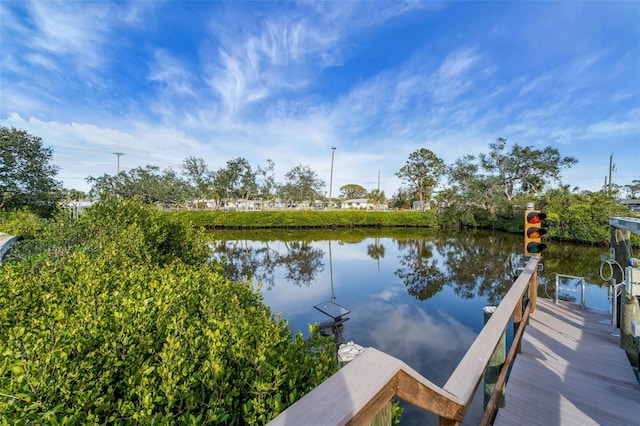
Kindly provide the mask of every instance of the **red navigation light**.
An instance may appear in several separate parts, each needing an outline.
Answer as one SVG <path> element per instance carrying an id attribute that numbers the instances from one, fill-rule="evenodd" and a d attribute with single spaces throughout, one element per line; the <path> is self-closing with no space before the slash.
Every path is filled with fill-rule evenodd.
<path id="1" fill-rule="evenodd" d="M 536 212 L 532 212 L 528 213 L 527 218 L 526 220 L 528 224 L 537 224 L 541 223 L 542 219 L 547 217 L 544 213 Z"/>

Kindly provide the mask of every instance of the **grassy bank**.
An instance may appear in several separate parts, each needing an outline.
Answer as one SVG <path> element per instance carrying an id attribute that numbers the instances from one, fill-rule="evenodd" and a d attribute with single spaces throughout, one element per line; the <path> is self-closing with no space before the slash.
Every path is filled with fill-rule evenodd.
<path id="1" fill-rule="evenodd" d="M 183 224 L 187 225 L 212 229 L 235 229 L 244 228 L 248 229 L 271 228 L 297 228 L 366 227 L 438 227 L 437 216 L 431 211 L 424 212 L 402 211 L 383 212 L 375 211 L 310 211 L 268 211 L 246 212 L 198 211 L 183 211 L 167 213 Z"/>
<path id="2" fill-rule="evenodd" d="M 173 219 L 187 226 L 212 229 L 249 230 L 315 229 L 344 228 L 383 228 L 387 227 L 426 228 L 449 228 L 452 224 L 446 214 L 439 214 L 432 210 L 423 212 L 407 211 L 388 211 L 324 210 L 292 211 L 279 211 L 230 212 L 218 211 L 189 211 L 167 212 Z M 554 211 L 549 211 L 546 226 L 548 230 L 547 239 L 573 242 L 585 244 L 607 245 L 610 237 L 608 224 L 609 212 L 593 215 L 586 219 L 576 214 L 575 218 L 567 218 Z M 491 218 L 476 224 L 477 228 L 498 230 L 510 233 L 523 233 L 523 219 L 518 216 L 514 218 Z M 630 239 L 635 248 L 640 245 L 640 236 L 633 234 Z M 623 216 L 618 211 L 617 216 Z"/>

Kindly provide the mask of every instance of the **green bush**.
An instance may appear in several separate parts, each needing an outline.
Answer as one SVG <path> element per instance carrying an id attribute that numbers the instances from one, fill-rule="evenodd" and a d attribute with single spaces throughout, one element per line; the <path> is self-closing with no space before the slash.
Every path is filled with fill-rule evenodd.
<path id="1" fill-rule="evenodd" d="M 140 202 L 111 199 L 92 206 L 77 220 L 64 215 L 58 215 L 49 226 L 43 228 L 37 240 L 26 241 L 12 250 L 12 258 L 33 261 L 44 259 L 63 261 L 72 253 L 83 252 L 92 256 L 114 251 L 123 254 L 122 258 L 157 264 L 178 259 L 190 264 L 199 264 L 207 261 L 208 255 L 206 247 L 198 232 L 188 228 L 164 214 L 153 206 L 145 205 Z"/>
<path id="2" fill-rule="evenodd" d="M 605 245 L 610 242 L 609 218 L 618 216 L 627 217 L 631 215 L 626 207 L 618 205 L 613 198 L 602 192 L 580 193 L 570 193 L 562 188 L 548 191 L 542 202 L 540 207 L 547 212 L 548 238 L 555 239 Z M 632 241 L 637 240 L 632 237 Z"/>
<path id="3" fill-rule="evenodd" d="M 45 221 L 34 213 L 26 209 L 15 210 L 4 212 L 0 214 L 0 232 L 11 235 L 31 239 L 36 238 L 41 233 L 45 226 Z"/>
<path id="4" fill-rule="evenodd" d="M 136 203 L 118 202 L 100 206 L 76 223 L 60 220 L 49 225 L 48 239 L 40 245 L 22 249 L 20 256 L 0 267 L 0 417 L 8 424 L 48 423 L 53 424 L 119 423 L 263 424 L 332 374 L 336 365 L 333 343 L 312 330 L 309 338 L 293 334 L 285 320 L 273 315 L 251 283 L 230 281 L 224 277 L 217 265 L 199 261 L 201 254 L 185 230 L 153 210 Z M 70 249 L 72 241 L 78 249 Z"/>

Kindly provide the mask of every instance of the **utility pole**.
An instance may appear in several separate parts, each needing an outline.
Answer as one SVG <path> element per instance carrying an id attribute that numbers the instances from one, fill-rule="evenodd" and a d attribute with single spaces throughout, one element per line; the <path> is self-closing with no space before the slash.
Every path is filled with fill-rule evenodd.
<path id="1" fill-rule="evenodd" d="M 332 201 L 332 184 L 333 174 L 334 156 L 336 148 L 335 146 L 331 146 L 332 153 L 331 162 L 330 182 L 329 193 L 329 206 L 331 205 Z"/>
<path id="2" fill-rule="evenodd" d="M 380 198 L 380 170 L 379 168 L 378 175 L 378 183 L 377 190 L 378 192 L 376 202 L 376 210 L 379 210 Z"/>
<path id="3" fill-rule="evenodd" d="M 609 171 L 608 188 L 608 192 L 609 196 L 611 196 L 612 190 L 612 179 L 613 159 L 613 152 L 610 156 Z"/>
<path id="4" fill-rule="evenodd" d="M 125 154 L 121 152 L 113 152 L 112 154 L 116 155 L 117 157 L 117 174 L 119 174 L 120 170 L 120 157 Z"/>

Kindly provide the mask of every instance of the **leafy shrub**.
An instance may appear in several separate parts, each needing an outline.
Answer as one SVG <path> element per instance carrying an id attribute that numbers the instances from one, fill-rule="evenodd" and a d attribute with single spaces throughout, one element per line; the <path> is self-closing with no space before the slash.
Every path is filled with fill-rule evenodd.
<path id="1" fill-rule="evenodd" d="M 263 424 L 333 373 L 336 365 L 333 344 L 313 329 L 309 338 L 293 334 L 285 320 L 273 315 L 251 283 L 230 281 L 221 274 L 218 265 L 199 261 L 202 255 L 186 231 L 149 208 L 130 202 L 118 202 L 99 207 L 76 224 L 62 220 L 49 224 L 48 239 L 37 250 L 23 249 L 20 257 L 4 264 L 0 270 L 0 414 L 10 424 L 50 423 L 55 424 L 118 423 Z M 25 256 L 31 251 L 38 261 Z"/>
<path id="2" fill-rule="evenodd" d="M 609 218 L 617 216 L 629 216 L 628 208 L 616 204 L 613 198 L 602 192 L 578 193 L 571 193 L 563 188 L 548 191 L 542 202 L 542 207 L 547 213 L 548 236 L 553 239 L 557 239 L 598 244 L 606 244 L 610 241 Z"/>
<path id="3" fill-rule="evenodd" d="M 26 209 L 3 212 L 0 216 L 0 232 L 29 239 L 36 238 L 46 226 L 44 220 L 34 213 Z"/>
<path id="4" fill-rule="evenodd" d="M 178 259 L 190 264 L 204 263 L 208 257 L 208 252 L 197 232 L 182 225 L 161 212 L 153 206 L 145 205 L 138 201 L 130 201 L 111 199 L 96 204 L 90 208 L 77 221 L 65 215 L 58 215 L 51 225 L 44 228 L 36 241 L 27 241 L 13 249 L 13 258 L 34 260 L 43 259 L 62 261 L 71 253 L 83 252 L 93 256 L 107 252 L 120 252 L 123 258 L 156 264 Z"/>

